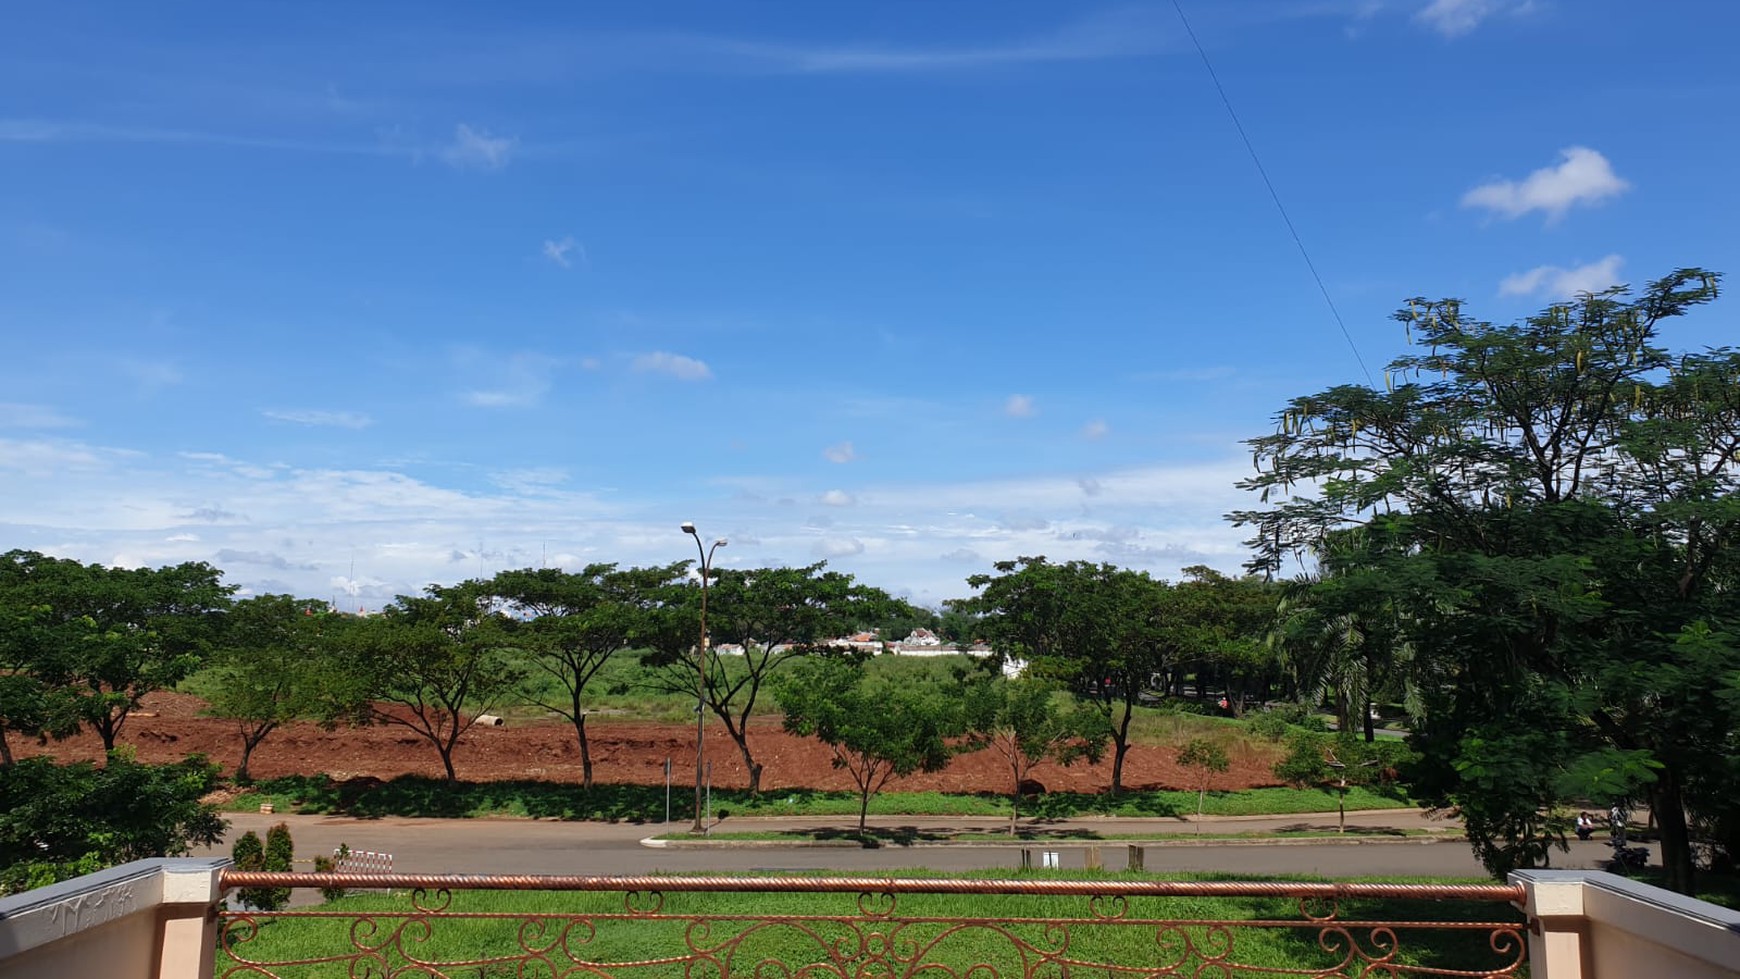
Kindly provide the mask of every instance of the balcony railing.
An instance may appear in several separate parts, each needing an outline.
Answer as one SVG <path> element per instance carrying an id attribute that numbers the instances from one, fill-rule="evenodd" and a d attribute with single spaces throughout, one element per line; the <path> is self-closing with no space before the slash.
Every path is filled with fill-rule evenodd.
<path id="1" fill-rule="evenodd" d="M 222 910 L 215 973 L 218 977 L 474 977 L 647 979 L 1067 979 L 1075 975 L 1128 979 L 1173 976 L 1502 976 L 1520 974 L 1527 952 L 1523 886 L 1256 882 L 1167 882 L 1112 878 L 1088 880 L 801 877 L 579 877 L 223 872 L 220 888 L 389 889 L 397 893 L 351 897 L 339 904 L 278 911 Z M 497 898 L 498 891 L 536 892 Z"/>

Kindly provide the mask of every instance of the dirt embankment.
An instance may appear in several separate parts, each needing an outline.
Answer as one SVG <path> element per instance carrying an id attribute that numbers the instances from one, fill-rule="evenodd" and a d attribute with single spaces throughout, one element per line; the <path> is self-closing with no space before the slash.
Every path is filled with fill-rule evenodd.
<path id="1" fill-rule="evenodd" d="M 392 725 L 326 730 L 300 722 L 274 731 L 255 752 L 250 766 L 256 778 L 323 773 L 342 779 L 362 776 L 387 779 L 403 774 L 442 775 L 438 754 L 428 742 L 403 727 Z M 526 779 L 578 783 L 581 779 L 580 753 L 572 726 L 560 721 L 473 728 L 460 739 L 454 761 L 460 778 L 475 781 Z M 139 713 L 128 719 L 119 738 L 147 762 L 171 762 L 194 752 L 204 753 L 232 772 L 240 757 L 240 734 L 234 722 L 198 716 L 204 702 L 189 695 L 159 692 L 146 697 Z M 670 758 L 674 784 L 693 784 L 695 755 L 692 726 L 593 718 L 587 727 L 598 782 L 662 784 L 666 758 Z M 763 789 L 804 788 L 845 791 L 854 788 L 848 774 L 831 766 L 829 749 L 814 740 L 787 735 L 772 719 L 753 725 L 748 739 L 757 760 L 764 765 Z M 888 788 L 895 791 L 1008 792 L 1012 776 L 1004 759 L 989 749 L 957 756 L 944 771 L 894 780 Z M 1196 789 L 1198 775 L 1179 766 L 1170 747 L 1135 746 L 1125 760 L 1124 787 L 1131 789 Z M 1279 749 L 1234 745 L 1229 772 L 1211 776 L 1210 790 L 1233 790 L 1279 784 L 1271 772 Z M 1110 753 L 1100 764 L 1040 765 L 1031 775 L 1049 791 L 1097 792 L 1110 787 Z M 718 723 L 707 725 L 706 750 L 716 787 L 741 787 L 748 783 L 741 753 Z M 101 757 L 100 739 L 89 733 L 44 747 L 13 738 L 19 755 L 48 754 L 64 760 Z"/>

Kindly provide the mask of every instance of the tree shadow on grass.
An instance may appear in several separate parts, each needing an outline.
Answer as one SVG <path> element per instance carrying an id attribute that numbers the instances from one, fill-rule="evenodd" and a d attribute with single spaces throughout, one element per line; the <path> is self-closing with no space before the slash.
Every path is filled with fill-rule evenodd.
<path id="1" fill-rule="evenodd" d="M 287 800 L 296 811 L 367 818 L 396 817 L 450 818 L 501 815 L 548 819 L 643 823 L 663 821 L 665 814 L 665 794 L 663 786 L 621 785 L 596 785 L 589 790 L 575 784 L 529 780 L 449 783 L 441 779 L 407 774 L 387 781 L 367 776 L 336 781 L 328 776 L 294 776 L 262 781 L 253 788 L 259 793 Z M 687 806 L 672 809 L 673 818 L 693 818 Z"/>

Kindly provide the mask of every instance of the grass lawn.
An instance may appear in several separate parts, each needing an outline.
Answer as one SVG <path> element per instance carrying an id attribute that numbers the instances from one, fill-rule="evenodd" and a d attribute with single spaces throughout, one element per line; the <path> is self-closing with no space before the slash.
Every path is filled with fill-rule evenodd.
<path id="1" fill-rule="evenodd" d="M 1073 896 L 899 895 L 893 918 L 866 916 L 857 894 L 666 894 L 656 916 L 629 917 L 621 893 L 463 891 L 454 895 L 448 911 L 489 917 L 414 920 L 405 894 L 348 896 L 321 908 L 335 917 L 264 918 L 256 933 L 244 924 L 231 931 L 230 950 L 218 952 L 216 975 L 235 967 L 235 957 L 263 963 L 326 959 L 299 966 L 269 967 L 284 979 L 351 974 L 397 974 L 416 962 L 469 964 L 441 970 L 442 975 L 495 976 L 568 974 L 578 961 L 602 964 L 573 974 L 650 977 L 935 974 L 1001 976 L 1087 974 L 1118 976 L 1121 969 L 1187 975 L 1244 974 L 1218 964 L 1328 972 L 1345 958 L 1348 939 L 1365 955 L 1382 955 L 1370 927 L 1331 932 L 1320 941 L 1321 926 L 1219 928 L 1189 923 L 1202 920 L 1302 922 L 1298 901 L 1282 898 L 1131 898 L 1119 919 L 1095 919 L 1089 899 Z M 1396 963 L 1437 969 L 1492 970 L 1516 958 L 1492 953 L 1488 930 L 1397 929 Z M 1502 902 L 1344 901 L 1341 920 L 1480 921 L 1520 922 L 1522 916 Z M 1221 875 L 1098 875 L 1086 872 L 1028 873 L 1035 879 L 1228 879 Z M 918 921 L 914 918 L 978 918 L 980 923 Z M 653 907 L 651 896 L 641 894 L 631 905 L 639 910 Z M 546 957 L 518 971 L 529 950 Z M 886 910 L 872 896 L 865 907 L 878 914 Z M 840 916 L 842 921 L 796 920 L 813 916 Z M 909 870 L 895 876 L 935 876 Z M 431 975 L 426 966 L 406 971 Z"/>
<path id="2" fill-rule="evenodd" d="M 379 817 L 520 817 L 661 823 L 665 816 L 665 791 L 662 786 L 596 785 L 589 791 L 576 784 L 538 781 L 459 782 L 451 786 L 439 779 L 407 775 L 388 781 L 337 782 L 325 776 L 292 776 L 260 781 L 227 804 L 232 811 L 256 811 L 262 803 L 272 803 L 277 811 Z M 1196 792 L 1163 790 L 1120 794 L 1051 793 L 1022 803 L 1021 814 L 1028 818 L 1064 818 L 1082 816 L 1179 817 L 1196 812 Z M 853 792 L 804 790 L 769 792 L 754 800 L 741 790 L 714 790 L 713 809 L 717 816 L 857 816 L 859 800 Z M 1284 815 L 1335 810 L 1336 794 L 1326 790 L 1273 787 L 1208 794 L 1203 812 L 1209 815 Z M 870 814 L 896 816 L 1009 816 L 1010 802 L 1006 796 L 926 793 L 883 793 L 871 799 Z M 1411 807 L 1404 793 L 1349 788 L 1345 805 L 1349 811 Z M 693 819 L 683 791 L 672 794 L 672 818 Z"/>

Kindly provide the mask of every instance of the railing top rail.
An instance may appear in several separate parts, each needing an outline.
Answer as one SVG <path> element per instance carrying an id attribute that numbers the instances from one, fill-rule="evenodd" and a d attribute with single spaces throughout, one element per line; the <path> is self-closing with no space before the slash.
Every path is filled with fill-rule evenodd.
<path id="1" fill-rule="evenodd" d="M 617 876 L 309 873 L 226 870 L 221 877 L 221 887 L 315 888 L 319 887 L 472 890 L 521 890 L 623 892 L 658 892 L 964 894 L 1194 897 L 1271 897 L 1337 899 L 1404 899 L 1515 902 L 1524 899 L 1521 884 L 1430 884 L 1262 881 L 1182 881 L 925 878 L 773 876 Z"/>

